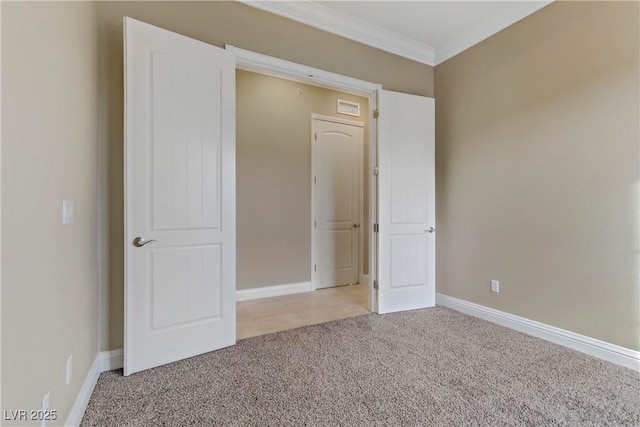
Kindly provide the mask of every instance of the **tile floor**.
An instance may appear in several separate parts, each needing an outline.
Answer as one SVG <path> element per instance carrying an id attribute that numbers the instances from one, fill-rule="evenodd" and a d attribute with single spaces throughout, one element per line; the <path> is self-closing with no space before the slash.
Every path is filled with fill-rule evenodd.
<path id="1" fill-rule="evenodd" d="M 237 302 L 237 340 L 241 339 L 325 322 L 347 318 L 369 313 L 367 306 L 367 285 L 348 285 L 298 294 L 254 300 Z"/>

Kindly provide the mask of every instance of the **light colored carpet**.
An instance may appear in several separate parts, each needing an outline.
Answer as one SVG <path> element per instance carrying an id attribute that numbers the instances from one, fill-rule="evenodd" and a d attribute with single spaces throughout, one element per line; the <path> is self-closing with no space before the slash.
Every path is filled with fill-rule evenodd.
<path id="1" fill-rule="evenodd" d="M 126 377 L 119 370 L 101 374 L 83 420 L 82 426 L 220 425 L 225 426 L 402 426 L 567 425 L 584 426 L 593 425 L 640 426 L 640 375 L 635 372 L 503 327 L 444 308 L 435 308 L 385 315 L 373 314 L 242 340 L 235 346 Z"/>

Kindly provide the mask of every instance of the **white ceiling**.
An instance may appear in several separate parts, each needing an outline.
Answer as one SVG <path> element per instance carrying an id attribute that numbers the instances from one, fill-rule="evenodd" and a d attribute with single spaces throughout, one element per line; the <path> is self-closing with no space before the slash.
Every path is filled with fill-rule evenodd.
<path id="1" fill-rule="evenodd" d="M 550 3 L 551 1 L 393 1 L 250 1 L 244 0 L 247 4 L 342 36 L 414 60 L 431 65 L 436 65 L 444 61 L 518 21 Z"/>

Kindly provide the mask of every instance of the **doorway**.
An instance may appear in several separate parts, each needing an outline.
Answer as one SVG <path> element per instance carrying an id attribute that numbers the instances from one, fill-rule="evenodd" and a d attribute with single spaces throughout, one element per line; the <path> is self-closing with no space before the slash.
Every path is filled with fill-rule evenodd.
<path id="1" fill-rule="evenodd" d="M 365 98 L 368 108 L 367 114 L 363 111 L 359 119 L 365 122 L 364 131 L 364 157 L 363 161 L 364 187 L 363 208 L 365 223 L 367 218 L 369 227 L 361 226 L 362 233 L 364 242 L 360 256 L 365 266 L 363 270 L 369 274 L 359 276 L 359 282 L 367 288 L 367 309 L 372 312 L 376 312 L 378 303 L 377 291 L 373 287 L 373 279 L 376 275 L 378 268 L 377 235 L 372 230 L 372 225 L 377 221 L 378 211 L 377 181 L 374 169 L 377 164 L 377 152 L 378 148 L 376 115 L 378 100 L 378 94 L 382 89 L 381 85 L 325 71 L 235 47 L 231 45 L 225 45 L 225 50 L 230 52 L 236 59 L 236 69 L 280 78 L 288 81 L 304 83 L 321 88 L 326 88 Z M 290 293 L 297 293 L 302 292 L 308 287 L 311 291 L 311 283 L 292 284 Z M 262 289 L 264 296 L 283 295 L 280 293 L 272 293 L 272 289 L 266 287 Z M 238 291 L 238 301 L 242 301 L 246 298 Z"/>
<path id="2" fill-rule="evenodd" d="M 361 239 L 364 244 L 368 219 L 363 218 L 365 204 L 361 199 L 363 195 L 365 148 L 363 142 L 369 111 L 367 98 L 250 71 L 236 70 L 236 150 L 237 268 L 238 302 L 237 306 L 238 338 L 311 324 L 368 313 L 368 291 L 364 267 L 367 250 L 358 247 Z M 326 286 L 312 286 L 314 265 L 325 266 L 313 259 L 314 211 L 314 184 L 325 190 L 324 194 L 336 192 L 333 182 L 342 182 L 346 172 L 349 191 L 339 193 L 346 202 L 348 224 L 340 224 L 347 235 L 346 262 L 351 267 L 350 276 L 342 282 L 324 283 L 332 286 L 363 283 L 350 289 L 309 292 Z M 313 158 L 317 158 L 314 146 L 316 132 L 321 143 L 339 144 L 345 141 L 324 140 L 327 132 L 330 136 L 350 134 L 355 137 L 353 144 L 348 144 L 346 163 L 331 157 L 331 150 L 321 150 L 326 170 L 313 172 Z M 361 117 L 338 117 L 337 99 L 359 104 Z M 332 199 L 329 207 L 332 212 L 336 205 Z M 316 123 L 322 123 L 324 131 L 316 128 Z M 336 257 L 330 253 L 324 259 Z"/>

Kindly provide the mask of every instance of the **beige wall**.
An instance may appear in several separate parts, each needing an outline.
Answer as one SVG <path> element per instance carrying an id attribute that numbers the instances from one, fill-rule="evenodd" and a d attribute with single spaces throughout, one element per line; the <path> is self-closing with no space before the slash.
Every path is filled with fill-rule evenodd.
<path id="1" fill-rule="evenodd" d="M 97 352 L 97 298 L 96 141 L 97 33 L 95 4 L 68 2 L 62 3 L 2 2 L 2 328 L 2 410 L 40 409 L 40 403 L 46 392 L 51 390 L 51 409 L 58 410 L 58 420 L 50 425 L 63 425 Z M 75 202 L 75 225 L 61 226 L 61 202 L 64 198 Z M 70 385 L 65 385 L 66 359 L 73 354 L 73 377 Z M 33 421 L 21 425 L 35 425 Z"/>
<path id="2" fill-rule="evenodd" d="M 365 122 L 365 151 L 363 161 L 368 168 L 368 99 L 317 87 L 244 71 L 237 71 L 237 118 L 237 288 L 242 289 L 310 281 L 311 248 L 311 179 L 311 114 L 315 113 Z M 337 98 L 361 104 L 361 117 L 343 116 L 336 114 Z M 361 230 L 368 230 L 368 217 Z M 302 89 L 302 94 L 297 94 L 297 89 Z M 368 251 L 363 252 L 366 260 Z"/>
<path id="3" fill-rule="evenodd" d="M 122 156 L 123 136 L 122 29 L 122 17 L 127 16 L 195 38 L 217 46 L 227 44 L 381 84 L 387 89 L 428 96 L 433 96 L 433 68 L 255 9 L 237 2 L 161 2 L 101 2 L 98 7 L 99 33 L 99 101 L 100 211 L 105 214 L 100 219 L 100 228 L 103 239 L 100 249 L 105 255 L 101 258 L 102 282 L 108 306 L 103 313 L 102 323 L 108 325 L 101 343 L 101 349 L 122 348 L 123 324 L 123 208 Z"/>
<path id="4" fill-rule="evenodd" d="M 437 291 L 640 351 L 639 228 L 639 147 L 640 143 L 639 6 L 637 2 L 556 2 L 465 52 L 436 67 L 437 251 Z M 489 293 L 490 278 L 502 281 L 500 294 Z"/>

